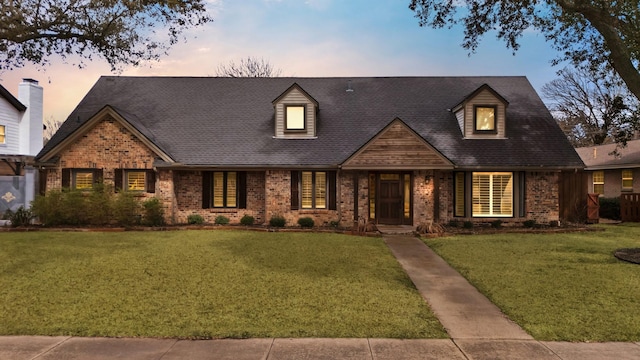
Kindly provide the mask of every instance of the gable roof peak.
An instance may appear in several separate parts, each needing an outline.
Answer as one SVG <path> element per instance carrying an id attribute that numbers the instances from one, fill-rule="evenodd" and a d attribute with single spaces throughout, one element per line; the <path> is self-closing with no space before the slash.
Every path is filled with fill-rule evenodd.
<path id="1" fill-rule="evenodd" d="M 275 99 L 272 102 L 273 105 L 276 105 L 283 98 L 289 93 L 293 90 L 296 89 L 299 91 L 312 102 L 313 102 L 316 107 L 320 106 L 319 105 L 318 101 L 314 98 L 296 82 L 295 82 Z"/>

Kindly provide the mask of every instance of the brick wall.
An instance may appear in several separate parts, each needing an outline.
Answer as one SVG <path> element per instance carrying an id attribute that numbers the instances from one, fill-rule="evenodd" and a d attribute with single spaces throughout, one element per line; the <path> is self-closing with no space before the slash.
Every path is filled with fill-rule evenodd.
<path id="1" fill-rule="evenodd" d="M 526 216 L 526 220 L 535 220 L 540 223 L 546 223 L 559 220 L 559 192 L 558 177 L 559 173 L 553 172 L 526 172 L 526 199 L 525 204 Z"/>

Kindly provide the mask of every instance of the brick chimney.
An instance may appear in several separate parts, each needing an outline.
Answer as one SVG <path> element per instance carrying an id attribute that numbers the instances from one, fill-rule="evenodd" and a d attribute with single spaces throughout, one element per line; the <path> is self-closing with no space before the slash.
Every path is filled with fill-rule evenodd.
<path id="1" fill-rule="evenodd" d="M 36 156 L 43 146 L 43 88 L 38 85 L 38 81 L 33 79 L 26 78 L 19 84 L 18 93 L 18 100 L 27 107 L 20 124 L 19 154 L 28 155 Z"/>

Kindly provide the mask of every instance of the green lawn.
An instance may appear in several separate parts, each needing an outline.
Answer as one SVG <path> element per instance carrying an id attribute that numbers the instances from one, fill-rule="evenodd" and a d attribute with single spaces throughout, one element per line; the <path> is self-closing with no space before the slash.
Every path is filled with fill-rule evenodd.
<path id="1" fill-rule="evenodd" d="M 380 239 L 328 234 L 225 231 L 118 232 L 112 233 L 44 232 L 0 233 L 0 335 L 50 335 L 202 338 L 287 337 L 343 337 L 442 338 L 447 335 L 411 282 Z"/>
<path id="2" fill-rule="evenodd" d="M 445 259 L 497 305 L 512 319 L 538 340 L 593 341 L 640 341 L 640 265 L 623 262 L 613 256 L 614 249 L 626 247 L 640 247 L 640 225 L 604 226 L 605 231 L 557 234 L 501 234 L 447 237 L 425 240 L 427 244 Z"/>

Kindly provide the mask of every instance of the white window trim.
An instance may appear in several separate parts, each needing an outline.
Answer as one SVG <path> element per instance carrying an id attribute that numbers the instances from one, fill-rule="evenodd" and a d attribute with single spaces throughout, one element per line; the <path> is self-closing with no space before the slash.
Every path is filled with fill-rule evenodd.
<path id="1" fill-rule="evenodd" d="M 505 217 L 503 218 L 513 217 L 514 209 L 514 191 L 513 187 L 514 175 L 512 172 L 472 172 L 472 188 L 476 186 L 473 183 L 473 176 L 479 175 L 490 176 L 489 183 L 489 213 L 476 213 L 475 208 L 476 204 L 472 200 L 472 217 Z M 512 178 L 510 178 L 511 187 L 510 191 L 511 195 L 510 202 L 511 202 L 510 206 L 511 210 L 509 214 L 495 214 L 493 210 L 493 201 L 494 197 L 493 190 L 493 180 L 495 175 L 508 175 Z M 472 199 L 475 199 L 474 189 L 472 189 Z"/>

